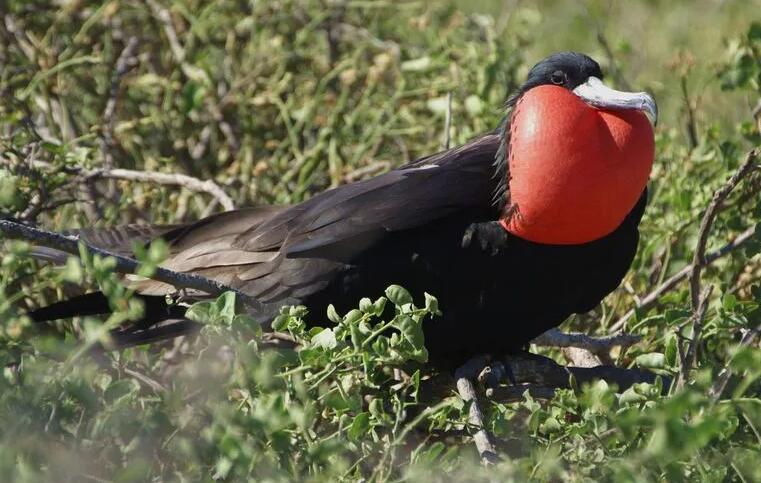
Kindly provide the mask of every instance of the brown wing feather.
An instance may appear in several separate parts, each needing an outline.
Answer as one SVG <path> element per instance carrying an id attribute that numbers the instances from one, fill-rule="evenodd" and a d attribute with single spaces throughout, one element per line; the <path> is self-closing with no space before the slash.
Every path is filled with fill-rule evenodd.
<path id="1" fill-rule="evenodd" d="M 274 311 L 282 304 L 294 303 L 326 286 L 335 274 L 366 248 L 381 240 L 386 233 L 419 226 L 468 208 L 491 206 L 493 193 L 499 181 L 495 179 L 493 163 L 499 146 L 499 135 L 492 132 L 463 146 L 428 157 L 371 179 L 343 186 L 320 194 L 301 204 L 291 207 L 263 207 L 224 213 L 163 233 L 170 243 L 171 255 L 162 266 L 178 271 L 193 272 L 232 286 L 254 297 Z M 134 284 L 141 293 L 156 295 L 174 292 L 174 287 L 147 279 Z"/>

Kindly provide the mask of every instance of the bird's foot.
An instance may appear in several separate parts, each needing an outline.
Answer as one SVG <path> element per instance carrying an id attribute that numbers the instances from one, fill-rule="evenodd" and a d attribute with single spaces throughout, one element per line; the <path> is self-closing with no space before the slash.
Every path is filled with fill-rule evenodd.
<path id="1" fill-rule="evenodd" d="M 466 248 L 475 243 L 484 251 L 496 255 L 500 250 L 506 246 L 508 238 L 508 234 L 502 225 L 497 221 L 472 223 L 466 230 L 462 239 L 462 247 Z"/>

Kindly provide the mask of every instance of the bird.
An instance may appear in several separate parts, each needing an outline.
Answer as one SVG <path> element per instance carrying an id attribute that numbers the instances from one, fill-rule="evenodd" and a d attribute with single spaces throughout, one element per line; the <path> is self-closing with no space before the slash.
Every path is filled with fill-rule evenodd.
<path id="1" fill-rule="evenodd" d="M 440 313 L 422 323 L 430 363 L 452 366 L 477 354 L 504 354 L 524 347 L 530 340 L 565 321 L 570 315 L 589 312 L 621 283 L 637 251 L 640 224 L 647 202 L 647 184 L 655 155 L 654 130 L 658 114 L 656 101 L 646 92 L 621 92 L 606 86 L 600 64 L 578 51 L 552 53 L 530 69 L 525 82 L 506 99 L 504 119 L 496 128 L 460 146 L 412 161 L 378 176 L 325 191 L 293 206 L 259 206 L 216 214 L 185 225 L 83 229 L 76 233 L 84 243 L 132 257 L 132 242 L 164 238 L 170 249 L 162 267 L 210 278 L 248 295 L 259 303 L 250 315 L 261 322 L 271 321 L 283 306 L 300 304 L 308 307 L 307 325 L 323 324 L 328 303 L 342 313 L 356 306 L 360 298 L 382 293 L 391 284 L 400 284 L 414 294 L 430 293 L 438 297 Z M 177 292 L 174 286 L 153 280 L 139 280 L 131 285 L 146 303 L 145 318 L 113 333 L 125 345 L 142 344 L 182 334 L 190 329 L 182 306 L 167 306 L 165 296 Z M 39 322 L 80 315 L 104 314 L 112 311 L 102 293 L 93 292 L 29 312 L 32 319 Z M 41 256 L 55 259 L 49 250 Z"/>

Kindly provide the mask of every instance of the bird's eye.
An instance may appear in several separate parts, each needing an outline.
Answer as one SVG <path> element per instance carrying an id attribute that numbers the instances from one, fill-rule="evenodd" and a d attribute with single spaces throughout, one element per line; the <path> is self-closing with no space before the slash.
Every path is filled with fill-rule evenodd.
<path id="1" fill-rule="evenodd" d="M 558 70 L 554 72 L 553 72 L 550 77 L 551 82 L 556 85 L 560 85 L 564 84 L 565 80 L 565 75 L 562 71 Z"/>

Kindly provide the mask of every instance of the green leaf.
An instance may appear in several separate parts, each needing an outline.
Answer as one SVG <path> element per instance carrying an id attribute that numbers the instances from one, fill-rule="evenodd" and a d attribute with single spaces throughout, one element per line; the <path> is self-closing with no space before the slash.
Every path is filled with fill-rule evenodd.
<path id="1" fill-rule="evenodd" d="M 342 322 L 345 325 L 349 326 L 353 326 L 357 325 L 357 322 L 362 319 L 364 315 L 362 311 L 356 309 L 352 309 L 343 317 Z"/>
<path id="2" fill-rule="evenodd" d="M 213 315 L 216 320 L 223 322 L 228 325 L 232 323 L 236 313 L 236 297 L 234 292 L 228 291 L 219 296 L 214 303 L 214 311 Z"/>
<path id="3" fill-rule="evenodd" d="M 333 304 L 329 304 L 327 308 L 327 316 L 330 321 L 336 324 L 340 324 L 342 319 L 341 318 L 341 317 L 337 312 Z"/>
<path id="4" fill-rule="evenodd" d="M 676 334 L 671 330 L 666 337 L 665 359 L 668 364 L 673 367 L 677 364 L 678 347 L 677 346 L 678 342 L 678 338 Z"/>
<path id="5" fill-rule="evenodd" d="M 112 382 L 108 387 L 104 393 L 104 399 L 109 403 L 114 403 L 121 399 L 129 396 L 139 390 L 139 386 L 133 379 L 123 379 Z"/>
<path id="6" fill-rule="evenodd" d="M 331 350 L 337 347 L 338 343 L 333 329 L 326 328 L 311 338 L 311 341 L 314 346 L 322 348 L 327 350 Z"/>
<path id="7" fill-rule="evenodd" d="M 439 310 L 439 306 L 437 298 L 430 294 L 426 292 L 424 293 L 425 301 L 425 309 L 432 314 L 437 315 L 441 315 L 441 312 Z"/>
<path id="8" fill-rule="evenodd" d="M 412 303 L 413 301 L 412 297 L 408 291 L 402 287 L 398 285 L 390 285 L 385 291 L 386 296 L 391 302 L 400 307 L 406 304 Z"/>
<path id="9" fill-rule="evenodd" d="M 427 56 L 424 56 L 419 58 L 409 60 L 402 62 L 400 67 L 403 72 L 420 72 L 428 70 L 431 66 L 432 62 L 431 58 Z"/>
<path id="10" fill-rule="evenodd" d="M 417 350 L 424 348 L 424 335 L 421 323 L 414 321 L 411 317 L 404 315 L 399 317 L 395 326 L 399 329 L 406 340 L 409 341 L 413 348 Z"/>
<path id="11" fill-rule="evenodd" d="M 370 414 L 366 412 L 362 412 L 355 417 L 351 425 L 348 430 L 348 438 L 354 441 L 357 441 L 363 437 L 370 427 Z"/>
<path id="12" fill-rule="evenodd" d="M 211 302 L 198 302 L 194 304 L 186 311 L 185 316 L 190 320 L 202 323 L 206 323 L 211 320 L 212 304 Z"/>
<path id="13" fill-rule="evenodd" d="M 664 368 L 666 363 L 666 358 L 664 354 L 659 352 L 654 352 L 650 353 L 642 354 L 635 359 L 635 363 L 640 367 L 657 369 L 660 368 Z"/>

